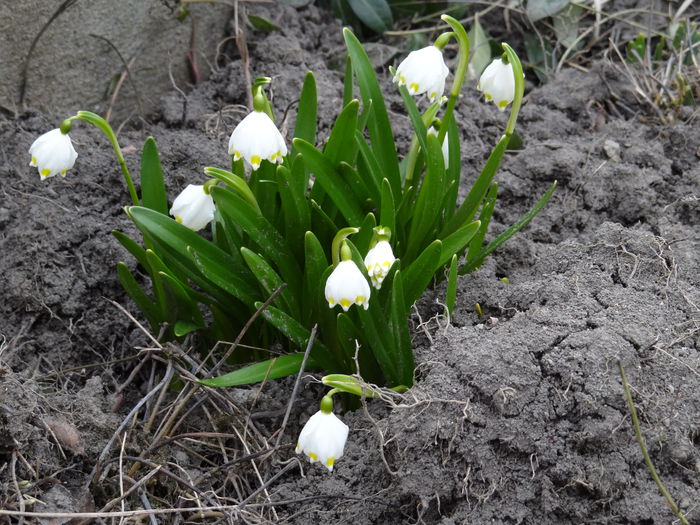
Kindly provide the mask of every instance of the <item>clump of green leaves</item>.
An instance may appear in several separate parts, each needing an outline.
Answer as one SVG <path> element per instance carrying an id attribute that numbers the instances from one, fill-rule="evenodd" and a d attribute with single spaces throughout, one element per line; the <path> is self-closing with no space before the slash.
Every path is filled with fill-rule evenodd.
<path id="1" fill-rule="evenodd" d="M 399 89 L 415 133 L 412 144 L 403 159 L 398 152 L 378 78 L 362 45 L 350 30 L 343 31 L 348 53 L 343 104 L 325 144 L 317 141 L 317 93 L 313 73 L 305 75 L 291 148 L 257 155 L 231 147 L 233 159 L 230 171 L 209 166 L 203 170 L 210 178 L 199 191 L 212 198 L 215 208 L 210 240 L 169 216 L 162 168 L 154 139 L 146 140 L 141 159 L 141 193 L 131 192 L 133 205 L 125 209 L 143 236 L 142 243 L 116 231 L 115 236 L 150 277 L 151 290 L 144 288 L 126 264 L 118 262 L 117 269 L 121 282 L 161 340 L 179 340 L 194 332 L 205 349 L 222 340 L 241 342 L 230 363 L 252 363 L 223 376 L 201 380 L 211 386 L 240 385 L 297 373 L 305 357 L 303 350 L 312 342 L 306 368 L 341 374 L 359 373 L 368 382 L 398 388 L 412 384 L 414 365 L 408 319 L 413 304 L 431 284 L 448 276 L 447 307 L 454 306 L 457 276 L 479 268 L 487 256 L 528 223 L 552 195 L 556 182 L 523 218 L 485 245 L 498 194 L 494 177 L 512 137 L 523 95 L 523 71 L 516 53 L 504 43 L 502 60 L 512 71 L 515 94 L 506 128 L 464 201 L 458 203 L 458 189 L 462 182 L 459 128 L 453 112 L 471 56 L 466 30 L 453 18 L 444 16 L 452 31 L 440 36 L 428 54 L 434 57 L 451 37 L 459 43 L 458 65 L 446 105 L 440 96 L 422 113 L 408 90 L 419 91 L 409 78 Z M 376 285 L 370 295 L 341 302 L 342 311 L 328 307 L 336 304 L 326 287 L 330 276 L 343 264 L 355 267 L 354 277 Z M 365 258 L 374 244 L 390 241 L 396 259 L 383 272 L 380 282 L 368 275 Z M 270 80 L 262 78 L 254 84 L 255 120 L 272 127 L 272 109 L 262 87 Z M 80 112 L 73 119 L 86 120 L 113 137 L 108 124 L 92 113 Z M 254 158 L 252 172 L 239 157 Z M 125 164 L 119 163 L 130 182 Z M 112 141 L 119 160 L 118 143 Z M 361 98 L 352 98 L 357 88 Z"/>

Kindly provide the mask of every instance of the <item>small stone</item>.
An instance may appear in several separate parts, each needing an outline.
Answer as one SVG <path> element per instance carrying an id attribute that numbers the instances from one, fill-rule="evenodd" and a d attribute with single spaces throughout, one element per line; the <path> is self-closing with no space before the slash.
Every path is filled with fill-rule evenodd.
<path id="1" fill-rule="evenodd" d="M 620 144 L 610 139 L 606 139 L 604 143 L 603 148 L 608 158 L 618 163 L 621 159 L 620 154 Z"/>

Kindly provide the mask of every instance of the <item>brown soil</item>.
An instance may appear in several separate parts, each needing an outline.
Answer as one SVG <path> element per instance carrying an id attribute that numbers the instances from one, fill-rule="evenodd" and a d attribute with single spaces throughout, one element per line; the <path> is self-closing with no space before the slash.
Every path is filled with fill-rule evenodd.
<path id="1" fill-rule="evenodd" d="M 293 385 L 292 379 L 244 389 L 201 390 L 187 402 L 188 414 L 173 434 L 194 434 L 156 443 L 153 432 L 166 416 L 157 411 L 152 432 L 143 429 L 155 405 L 166 411 L 178 394 L 178 384 L 166 390 L 159 406 L 154 395 L 110 445 L 110 440 L 132 409 L 167 376 L 165 361 L 188 347 L 159 349 L 162 362 L 143 357 L 139 349 L 154 345 L 117 304 L 139 315 L 119 285 L 113 266 L 118 259 L 136 265 L 111 235 L 113 228 L 137 235 L 121 208 L 128 197 L 107 143 L 96 131 L 79 125 L 72 135 L 80 157 L 68 177 L 40 183 L 25 154 L 33 139 L 65 118 L 29 110 L 0 122 L 0 252 L 2 256 L 0 320 L 0 509 L 56 513 L 101 510 L 131 484 L 123 476 L 134 463 L 126 458 L 154 449 L 133 479 L 154 473 L 146 485 L 114 506 L 111 511 L 219 505 L 240 505 L 203 518 L 206 522 L 394 524 L 399 523 L 667 524 L 675 520 L 651 479 L 634 436 L 617 366 L 624 364 L 649 450 L 662 480 L 691 522 L 700 521 L 700 372 L 699 261 L 700 128 L 691 122 L 664 126 L 637 113 L 616 115 L 616 100 L 632 100 L 624 75 L 609 63 L 597 62 L 586 72 L 566 68 L 549 83 L 530 92 L 518 123 L 525 149 L 509 153 L 498 175 L 500 196 L 491 236 L 521 216 L 555 179 L 560 187 L 541 214 L 476 272 L 460 278 L 457 305 L 451 320 L 443 316 L 444 287 L 428 292 L 417 304 L 412 321 L 417 364 L 416 383 L 401 399 L 371 401 L 364 408 L 342 416 L 351 429 L 345 455 L 332 473 L 294 460 L 292 446 L 303 421 L 317 409 L 322 389 L 307 377 L 282 434 L 278 434 Z M 225 166 L 228 134 L 243 115 L 246 89 L 240 60 L 234 59 L 184 98 L 179 92 L 164 93 L 160 117 L 152 124 L 119 134 L 129 167 L 137 173 L 140 148 L 146 136 L 154 136 L 161 152 L 171 198 L 189 182 L 204 181 L 203 166 Z M 319 128 L 323 137 L 341 105 L 341 27 L 312 5 L 298 11 L 284 6 L 265 13 L 283 30 L 250 35 L 251 74 L 273 76 L 273 103 L 286 129 L 293 129 L 296 99 L 307 69 L 315 73 L 319 92 Z M 457 107 L 467 181 L 475 177 L 504 126 L 505 117 L 469 88 Z M 405 149 L 410 124 L 384 67 L 382 77 L 400 148 Z M 154 523 L 181 523 L 193 514 L 159 514 Z M 70 518 L 25 518 L 25 523 L 66 523 Z M 392 48 L 378 45 L 377 55 L 392 60 Z M 0 522 L 18 523 L 20 518 L 0 514 Z"/>

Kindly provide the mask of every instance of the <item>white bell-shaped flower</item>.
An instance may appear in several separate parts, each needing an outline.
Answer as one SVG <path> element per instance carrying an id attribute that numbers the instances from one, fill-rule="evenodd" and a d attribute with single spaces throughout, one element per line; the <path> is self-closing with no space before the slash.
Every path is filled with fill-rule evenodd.
<path id="1" fill-rule="evenodd" d="M 331 412 L 325 412 L 319 409 L 308 421 L 301 431 L 295 451 L 306 454 L 312 463 L 319 461 L 331 472 L 335 462 L 342 457 L 350 428 Z"/>
<path id="2" fill-rule="evenodd" d="M 497 58 L 485 69 L 480 78 L 477 88 L 483 92 L 487 101 L 493 101 L 500 111 L 504 111 L 507 105 L 513 101 L 515 93 L 515 79 L 512 64 L 505 64 L 501 58 Z"/>
<path id="3" fill-rule="evenodd" d="M 214 218 L 214 214 L 215 206 L 211 195 L 205 193 L 203 185 L 192 185 L 190 184 L 178 195 L 174 201 L 169 213 L 174 217 L 176 221 L 193 230 L 197 231 L 208 225 Z"/>
<path id="4" fill-rule="evenodd" d="M 236 126 L 229 140 L 229 153 L 236 160 L 243 158 L 252 166 L 253 170 L 257 170 L 263 160 L 280 163 L 283 161 L 283 157 L 287 154 L 287 148 L 284 139 L 272 120 L 265 112 L 254 110 L 249 114 Z"/>
<path id="5" fill-rule="evenodd" d="M 331 309 L 338 304 L 347 312 L 352 304 L 362 305 L 366 311 L 369 306 L 369 300 L 371 292 L 368 282 L 360 270 L 352 260 L 345 260 L 339 262 L 327 280 L 325 287 L 325 296 Z"/>
<path id="6" fill-rule="evenodd" d="M 434 46 L 429 46 L 412 52 L 401 62 L 396 71 L 393 82 L 402 85 L 406 85 L 409 93 L 415 95 L 426 93 L 431 102 L 444 94 L 445 82 L 449 70 L 445 63 L 441 50 Z"/>
<path id="7" fill-rule="evenodd" d="M 386 240 L 379 240 L 374 247 L 370 249 L 365 258 L 364 263 L 368 274 L 372 280 L 372 284 L 376 289 L 380 289 L 382 284 L 395 260 L 395 258 L 390 243 Z"/>
<path id="8" fill-rule="evenodd" d="M 31 157 L 30 166 L 37 167 L 42 180 L 60 174 L 65 177 L 67 170 L 72 168 L 78 155 L 73 146 L 69 135 L 63 133 L 58 128 L 43 134 L 34 141 L 29 150 Z"/>

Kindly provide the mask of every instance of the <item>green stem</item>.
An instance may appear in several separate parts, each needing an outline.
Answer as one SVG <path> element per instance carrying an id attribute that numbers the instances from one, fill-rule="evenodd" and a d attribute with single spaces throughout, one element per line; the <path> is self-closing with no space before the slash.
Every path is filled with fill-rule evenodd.
<path id="1" fill-rule="evenodd" d="M 416 134 L 414 133 L 406 159 L 406 167 L 404 183 L 404 192 L 410 186 L 414 176 L 419 152 L 419 143 Z M 423 122 L 427 129 L 435 118 L 440 108 L 440 102 L 436 101 L 426 110 L 422 117 Z"/>
<path id="2" fill-rule="evenodd" d="M 522 66 L 518 56 L 512 48 L 507 43 L 502 43 L 502 46 L 510 64 L 512 65 L 515 83 L 514 98 L 505 134 L 510 137 L 514 131 L 514 130 L 524 94 L 524 76 Z"/>
<path id="3" fill-rule="evenodd" d="M 662 495 L 666 500 L 673 513 L 677 516 L 684 525 L 689 525 L 689 523 L 683 514 L 682 514 L 669 493 L 663 484 L 655 469 L 647 450 L 644 438 L 642 434 L 634 403 L 631 394 L 624 369 L 622 363 L 618 359 L 618 365 L 622 381 L 625 394 L 630 411 L 636 438 L 649 471 L 653 479 Z"/>
<path id="4" fill-rule="evenodd" d="M 441 18 L 451 26 L 454 31 L 454 35 L 459 45 L 458 63 L 445 112 L 443 118 L 443 124 L 439 132 L 438 139 L 439 144 L 442 144 L 448 129 L 453 113 L 467 70 L 469 59 L 469 54 L 470 48 L 469 39 L 465 29 L 456 19 L 448 15 L 443 14 Z"/>
<path id="5" fill-rule="evenodd" d="M 350 235 L 361 231 L 357 228 L 353 227 L 347 227 L 338 231 L 333 240 L 331 250 L 333 262 L 334 267 L 338 265 L 341 260 L 341 249 L 343 241 Z"/>
<path id="6" fill-rule="evenodd" d="M 102 131 L 111 143 L 116 157 L 127 185 L 128 189 L 133 205 L 139 206 L 140 202 L 133 180 L 129 172 L 116 136 L 112 128 L 106 120 L 94 113 L 86 111 L 79 111 L 74 117 L 70 117 L 67 121 L 70 121 L 78 119 L 93 125 Z"/>

